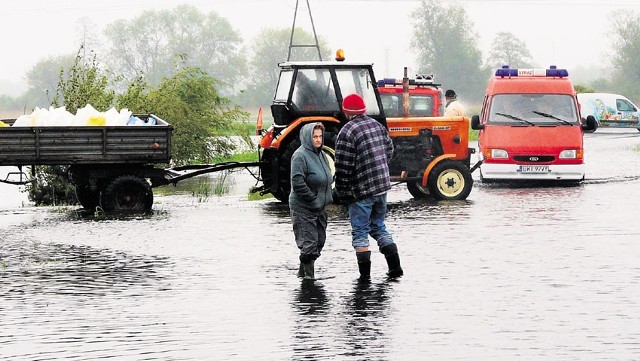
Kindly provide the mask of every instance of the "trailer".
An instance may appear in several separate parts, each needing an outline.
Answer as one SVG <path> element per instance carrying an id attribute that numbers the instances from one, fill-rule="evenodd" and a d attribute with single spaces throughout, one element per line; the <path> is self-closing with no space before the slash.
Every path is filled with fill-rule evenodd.
<path id="1" fill-rule="evenodd" d="M 56 165 L 68 166 L 69 181 L 74 185 L 79 203 L 87 210 L 93 210 L 99 206 L 107 213 L 139 213 L 151 210 L 153 199 L 152 188 L 175 183 L 181 180 L 207 173 L 236 168 L 246 168 L 259 166 L 260 162 L 228 162 L 213 164 L 204 164 L 167 168 L 171 160 L 171 138 L 173 127 L 167 122 L 153 114 L 136 114 L 135 116 L 152 125 L 136 126 L 12 126 L 16 119 L 2 119 L 3 123 L 8 126 L 0 127 L 0 166 L 17 166 L 19 171 L 10 173 L 1 182 L 19 185 L 24 185 L 35 181 L 35 166 Z M 31 167 L 31 176 L 24 171 L 23 167 Z"/>

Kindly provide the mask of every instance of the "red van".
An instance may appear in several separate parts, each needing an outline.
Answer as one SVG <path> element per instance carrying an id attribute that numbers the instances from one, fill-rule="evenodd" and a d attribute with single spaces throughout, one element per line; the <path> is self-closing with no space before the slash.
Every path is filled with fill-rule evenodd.
<path id="1" fill-rule="evenodd" d="M 472 116 L 472 128 L 479 131 L 478 145 L 482 162 L 480 169 L 480 177 L 482 182 L 521 180 L 534 180 L 580 181 L 584 179 L 585 173 L 583 139 L 583 132 L 594 128 L 596 123 L 593 115 L 587 118 L 584 125 L 580 115 L 575 91 L 566 69 L 559 69 L 552 65 L 549 69 L 516 69 L 505 66 L 495 72 L 495 76 L 490 79 L 480 115 Z"/>

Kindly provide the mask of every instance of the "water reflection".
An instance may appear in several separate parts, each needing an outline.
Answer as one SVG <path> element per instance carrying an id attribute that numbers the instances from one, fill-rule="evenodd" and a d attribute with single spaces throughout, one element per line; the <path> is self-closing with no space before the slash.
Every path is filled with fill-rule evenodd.
<path id="1" fill-rule="evenodd" d="M 391 286 L 395 281 L 385 281 L 378 283 L 373 283 L 367 280 L 356 280 L 350 295 L 346 302 L 344 322 L 341 333 L 344 337 L 346 344 L 344 355 L 360 360 L 375 360 L 386 359 L 387 346 L 391 339 L 389 332 L 389 321 L 390 306 L 388 293 Z"/>
<path id="2" fill-rule="evenodd" d="M 162 279 L 159 270 L 170 266 L 169 260 L 164 257 L 154 257 L 138 256 L 112 250 L 96 249 L 91 247 L 59 244 L 44 244 L 37 242 L 16 242 L 4 240 L 0 244 L 0 261 L 3 265 L 0 269 L 0 297 L 5 298 L 17 297 L 21 298 L 26 295 L 47 294 L 70 295 L 74 296 L 103 295 L 107 293 L 121 292 L 136 284 L 147 284 L 151 281 L 158 281 Z"/>
<path id="3" fill-rule="evenodd" d="M 319 281 L 302 280 L 293 300 L 293 307 L 297 316 L 294 324 L 292 349 L 293 349 L 295 360 L 312 360 L 324 358 L 331 342 L 332 333 L 326 328 L 331 321 L 327 319 L 329 308 L 329 300 L 323 285 Z"/>

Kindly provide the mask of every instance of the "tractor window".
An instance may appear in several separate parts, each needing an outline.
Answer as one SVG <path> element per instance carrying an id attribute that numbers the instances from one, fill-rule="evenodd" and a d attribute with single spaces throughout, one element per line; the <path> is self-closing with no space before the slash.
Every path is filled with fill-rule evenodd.
<path id="1" fill-rule="evenodd" d="M 291 87 L 291 83 L 293 75 L 293 70 L 290 69 L 286 70 L 281 70 L 280 77 L 278 83 L 274 100 L 283 101 L 287 101 L 289 93 Z"/>
<path id="2" fill-rule="evenodd" d="M 380 115 L 380 109 L 377 100 L 372 77 L 367 69 L 337 69 L 336 73 L 343 98 L 350 94 L 355 93 L 359 94 L 365 102 L 366 106 L 366 114 L 371 115 Z"/>
<path id="3" fill-rule="evenodd" d="M 292 102 L 299 110 L 308 111 L 333 111 L 340 110 L 332 80 L 328 69 L 298 69 L 293 93 Z"/>

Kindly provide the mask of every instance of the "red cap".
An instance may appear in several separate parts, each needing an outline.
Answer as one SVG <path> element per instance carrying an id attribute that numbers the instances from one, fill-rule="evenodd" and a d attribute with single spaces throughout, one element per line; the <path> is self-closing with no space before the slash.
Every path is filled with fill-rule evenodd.
<path id="1" fill-rule="evenodd" d="M 343 105 L 343 109 L 345 113 L 354 114 L 361 114 L 365 113 L 366 106 L 363 99 L 359 95 L 354 93 L 355 94 L 351 94 L 344 98 L 342 105 Z"/>

